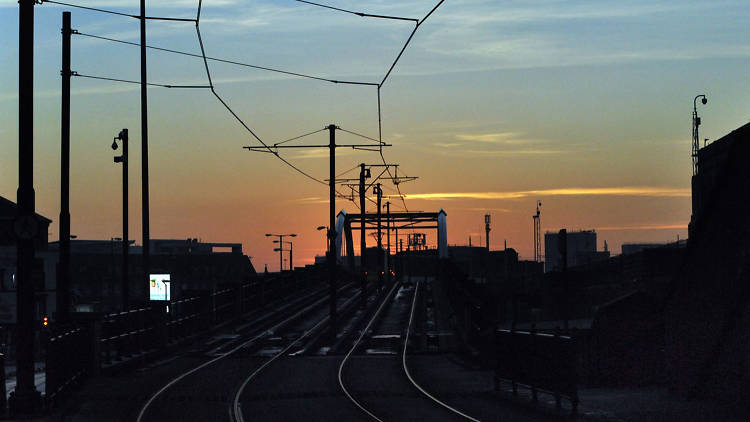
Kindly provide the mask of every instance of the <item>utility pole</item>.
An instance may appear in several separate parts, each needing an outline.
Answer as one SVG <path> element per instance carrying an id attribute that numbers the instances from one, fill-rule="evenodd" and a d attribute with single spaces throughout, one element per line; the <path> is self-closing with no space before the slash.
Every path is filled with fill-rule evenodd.
<path id="1" fill-rule="evenodd" d="M 361 308 L 364 309 L 366 305 L 366 292 L 367 278 L 366 255 L 365 214 L 366 216 L 365 185 L 365 179 L 370 177 L 370 169 L 365 167 L 364 163 L 360 163 L 359 188 L 359 196 L 361 219 L 360 254 L 361 280 Z"/>
<path id="2" fill-rule="evenodd" d="M 386 223 L 387 247 L 386 264 L 387 277 L 386 278 L 388 285 L 390 285 L 391 279 L 391 253 L 390 230 L 390 201 L 387 201 L 386 204 L 386 214 L 387 212 Z"/>
<path id="3" fill-rule="evenodd" d="M 485 222 L 486 240 L 486 249 L 488 253 L 490 250 L 489 234 L 490 232 L 490 218 L 491 220 L 490 214 L 486 214 L 484 217 Z"/>
<path id="4" fill-rule="evenodd" d="M 382 291 L 383 285 L 383 258 L 382 243 L 381 222 L 381 218 L 382 214 L 381 209 L 382 191 L 380 183 L 377 183 L 374 190 L 377 196 L 377 238 L 378 260 L 378 287 L 379 291 Z"/>
<path id="5" fill-rule="evenodd" d="M 70 161 L 70 91 L 71 69 L 71 13 L 65 10 L 62 14 L 62 36 L 61 105 L 61 194 L 59 224 L 59 256 L 56 293 L 56 319 L 58 323 L 69 323 L 70 311 L 70 213 L 69 209 Z"/>
<path id="6" fill-rule="evenodd" d="M 150 239 L 149 216 L 148 146 L 148 125 L 147 102 L 147 72 L 146 39 L 146 25 L 145 0 L 140 0 L 140 31 L 141 87 L 141 133 L 142 155 L 142 241 L 143 278 L 147 284 L 149 282 L 150 264 Z"/>
<path id="7" fill-rule="evenodd" d="M 541 262 L 541 239 L 540 216 L 540 208 L 542 204 L 541 201 L 537 201 L 536 214 L 532 216 L 534 224 L 534 262 Z"/>
<path id="8" fill-rule="evenodd" d="M 339 128 L 335 124 L 331 124 L 325 127 L 329 132 L 329 143 L 326 145 L 283 145 L 275 144 L 271 146 L 245 146 L 244 149 L 257 152 L 269 152 L 270 148 L 276 150 L 286 148 L 328 148 L 330 157 L 329 170 L 329 194 L 330 198 L 329 221 L 329 226 L 327 234 L 329 246 L 328 256 L 330 297 L 330 313 L 331 335 L 336 336 L 336 268 L 335 239 L 337 235 L 335 225 L 335 196 L 336 194 L 335 185 L 337 181 L 335 178 L 335 149 L 338 147 L 350 147 L 355 149 L 372 148 L 374 144 L 359 144 L 337 145 L 335 141 L 335 130 Z M 392 145 L 381 142 L 378 146 L 383 147 Z"/>
<path id="9" fill-rule="evenodd" d="M 117 140 L 121 140 L 123 147 L 123 152 L 121 156 L 114 157 L 113 162 L 122 164 L 122 176 L 123 180 L 122 185 L 122 228 L 123 232 L 122 237 L 122 258 L 121 303 L 123 312 L 129 310 L 129 266 L 128 262 L 129 254 L 129 245 L 128 241 L 129 237 L 128 228 L 128 167 L 128 129 L 122 129 L 114 139 L 112 145 L 113 150 L 117 150 Z"/>
<path id="10" fill-rule="evenodd" d="M 335 217 L 335 150 L 336 146 L 335 139 L 335 133 L 336 127 L 333 123 L 328 126 L 329 134 L 329 231 L 329 255 L 328 259 L 329 273 L 330 305 L 330 320 L 331 336 L 335 341 L 337 330 L 337 294 L 336 265 L 336 252 L 335 240 L 336 236 Z"/>
<path id="11" fill-rule="evenodd" d="M 19 0 L 19 101 L 18 155 L 19 154 L 17 202 L 17 216 L 14 222 L 14 230 L 17 240 L 17 321 L 16 338 L 17 386 L 9 401 L 11 416 L 30 415 L 41 410 L 41 397 L 35 386 L 34 379 L 34 358 L 35 302 L 33 272 L 35 253 L 35 241 L 39 232 L 39 224 L 35 214 L 35 193 L 33 183 L 33 153 L 34 135 L 33 131 L 34 63 L 34 10 L 35 0 Z"/>

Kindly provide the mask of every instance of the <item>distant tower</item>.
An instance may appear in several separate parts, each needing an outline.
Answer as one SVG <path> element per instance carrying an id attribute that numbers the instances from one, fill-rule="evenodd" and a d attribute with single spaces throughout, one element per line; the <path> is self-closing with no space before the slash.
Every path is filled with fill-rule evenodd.
<path id="1" fill-rule="evenodd" d="M 488 252 L 490 249 L 489 241 L 490 225 L 490 221 L 491 219 L 490 214 L 485 214 L 484 218 L 485 222 L 486 238 L 486 248 Z"/>
<path id="2" fill-rule="evenodd" d="M 541 247 L 541 240 L 540 217 L 540 208 L 542 204 L 540 201 L 537 201 L 536 208 L 536 214 L 532 216 L 534 224 L 534 262 L 542 262 Z"/>

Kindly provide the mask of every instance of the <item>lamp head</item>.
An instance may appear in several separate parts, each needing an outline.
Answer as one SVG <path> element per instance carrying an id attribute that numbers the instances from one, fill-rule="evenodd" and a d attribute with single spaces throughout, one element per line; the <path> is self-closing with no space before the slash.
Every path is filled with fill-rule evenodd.
<path id="1" fill-rule="evenodd" d="M 295 237 L 298 235 L 294 234 L 290 234 L 291 237 Z"/>
<path id="2" fill-rule="evenodd" d="M 703 105 L 704 104 L 707 104 L 707 98 L 704 96 L 703 96 L 701 101 Z"/>
<path id="3" fill-rule="evenodd" d="M 272 236 L 272 234 L 270 234 L 266 233 L 265 236 L 268 237 Z"/>
<path id="4" fill-rule="evenodd" d="M 111 147 L 113 150 L 117 150 L 118 146 L 116 140 L 118 139 L 116 138 L 115 137 L 111 146 Z"/>

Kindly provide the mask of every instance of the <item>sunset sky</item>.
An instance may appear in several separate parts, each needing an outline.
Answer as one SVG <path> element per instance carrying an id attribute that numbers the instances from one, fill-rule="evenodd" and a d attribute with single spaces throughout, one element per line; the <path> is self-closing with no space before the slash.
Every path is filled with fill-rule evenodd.
<path id="1" fill-rule="evenodd" d="M 728 1 L 561 1 L 446 0 L 419 29 L 381 90 L 383 140 L 394 145 L 383 150 L 387 161 L 400 164 L 399 174 L 419 177 L 401 185 L 409 211 L 447 211 L 449 244 L 483 243 L 483 214 L 492 214 L 491 249 L 501 249 L 504 241 L 530 260 L 535 202 L 542 201 L 542 230 L 597 229 L 600 250 L 605 240 L 615 254 L 623 242 L 670 241 L 686 237 L 690 212 L 692 97 L 706 93 L 709 104 L 699 106 L 701 137 L 715 140 L 750 120 L 750 4 L 746 0 Z M 197 238 L 212 242 L 241 242 L 258 270 L 278 270 L 278 256 L 265 233 L 294 233 L 295 265 L 310 263 L 325 247 L 324 234 L 314 229 L 328 222 L 327 188 L 300 175 L 269 154 L 249 152 L 241 146 L 258 144 L 207 89 L 149 88 L 151 238 Z M 414 22 L 364 18 L 289 0 L 204 0 L 200 27 L 207 55 L 331 79 L 380 82 L 414 27 Z M 130 234 L 140 244 L 140 93 L 137 85 L 73 77 L 71 127 L 71 232 L 82 239 L 108 239 L 121 235 L 121 168 L 112 162 L 111 140 L 122 127 L 130 130 Z M 330 125 L 378 138 L 377 96 L 375 87 L 339 85 L 209 61 L 215 89 L 262 140 L 271 144 Z M 35 6 L 35 182 L 37 211 L 53 220 L 48 238 L 57 240 L 59 207 L 61 11 L 72 10 L 73 28 L 83 33 L 139 42 L 137 19 L 47 4 Z M 0 0 L 0 140 L 0 195 L 15 201 L 17 184 L 18 72 L 18 1 Z M 139 48 L 75 35 L 72 42 L 72 69 L 80 74 L 139 80 Z M 148 52 L 149 82 L 169 84 L 208 84 L 202 60 L 152 50 Z M 438 0 L 326 0 L 325 4 L 356 11 L 421 19 Z M 200 54 L 193 23 L 148 21 L 148 44 Z M 328 178 L 327 150 L 300 149 L 281 153 L 292 163 L 319 179 Z M 147 1 L 148 15 L 195 18 L 198 0 Z M 377 152 L 338 150 L 337 173 L 381 159 Z M 75 4 L 138 14 L 138 0 L 67 0 Z M 327 131 L 296 141 L 300 143 L 327 144 Z M 336 208 L 358 213 L 356 204 L 339 198 Z M 340 143 L 368 141 L 339 131 Z M 403 210 L 402 200 L 392 197 L 392 210 Z M 385 194 L 395 195 L 394 186 L 386 181 Z M 436 233 L 427 232 L 428 244 L 436 243 Z"/>

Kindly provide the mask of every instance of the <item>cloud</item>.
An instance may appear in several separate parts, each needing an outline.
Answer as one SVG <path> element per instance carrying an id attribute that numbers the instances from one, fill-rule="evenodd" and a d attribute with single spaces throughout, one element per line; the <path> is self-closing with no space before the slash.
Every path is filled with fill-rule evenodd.
<path id="1" fill-rule="evenodd" d="M 649 223 L 630 225 L 597 227 L 596 230 L 601 231 L 622 231 L 635 230 L 633 231 L 642 230 L 666 230 L 683 229 L 687 229 L 687 221 L 682 223 L 665 223 L 661 224 L 657 223 Z"/>
<path id="2" fill-rule="evenodd" d="M 485 199 L 496 200 L 519 199 L 531 196 L 621 196 L 650 197 L 689 197 L 691 194 L 690 189 L 686 188 L 652 187 L 615 187 L 593 188 L 563 188 L 536 190 L 496 192 L 464 192 L 405 194 L 406 199 L 441 200 L 470 199 Z"/>
<path id="3" fill-rule="evenodd" d="M 517 144 L 526 144 L 534 141 L 526 139 L 521 139 L 522 134 L 513 132 L 502 132 L 498 133 L 474 134 L 460 134 L 456 135 L 456 138 L 463 141 L 490 143 Z"/>

